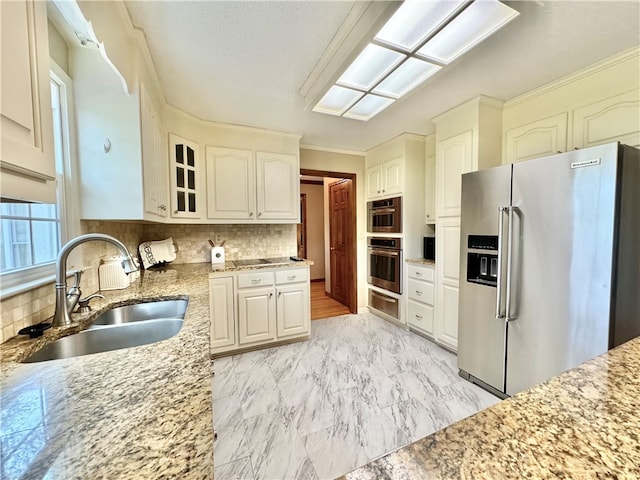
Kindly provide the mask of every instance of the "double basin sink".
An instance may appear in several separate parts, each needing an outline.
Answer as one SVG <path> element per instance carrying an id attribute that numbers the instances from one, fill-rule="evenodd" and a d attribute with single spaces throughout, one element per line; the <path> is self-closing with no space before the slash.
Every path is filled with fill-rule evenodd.
<path id="1" fill-rule="evenodd" d="M 23 363 L 32 363 L 50 360 L 66 358 L 133 347 L 155 343 L 172 337 L 178 333 L 182 327 L 188 301 L 184 299 L 164 300 L 134 304 L 114 308 L 106 311 L 98 316 L 86 330 L 59 339 L 47 345 L 27 358 Z"/>

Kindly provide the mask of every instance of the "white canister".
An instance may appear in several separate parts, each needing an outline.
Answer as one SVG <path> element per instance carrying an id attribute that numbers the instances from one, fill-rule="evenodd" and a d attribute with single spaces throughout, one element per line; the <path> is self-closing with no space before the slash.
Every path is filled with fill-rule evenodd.
<path id="1" fill-rule="evenodd" d="M 224 247 L 216 246 L 218 247 L 212 247 L 211 250 L 211 263 L 214 264 L 224 264 L 225 262 L 225 252 Z"/>

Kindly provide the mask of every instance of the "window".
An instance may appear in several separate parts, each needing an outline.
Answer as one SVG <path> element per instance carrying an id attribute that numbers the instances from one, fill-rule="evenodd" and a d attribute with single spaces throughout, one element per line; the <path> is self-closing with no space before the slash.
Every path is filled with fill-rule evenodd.
<path id="1" fill-rule="evenodd" d="M 1 203 L 0 208 L 2 248 L 0 260 L 0 269 L 3 273 L 48 263 L 55 261 L 57 252 L 60 246 L 59 227 L 59 222 L 56 205 L 15 203 Z"/>
<path id="2" fill-rule="evenodd" d="M 51 82 L 50 80 L 53 121 L 54 145 L 56 168 L 57 200 L 56 204 L 0 203 L 0 238 L 2 242 L 0 254 L 1 296 L 7 296 L 52 281 L 57 253 L 65 242 L 79 233 L 79 221 L 75 206 L 78 202 L 73 197 L 78 193 L 72 188 L 75 171 L 72 150 L 73 121 L 71 100 L 72 96 L 70 79 L 52 60 Z"/>

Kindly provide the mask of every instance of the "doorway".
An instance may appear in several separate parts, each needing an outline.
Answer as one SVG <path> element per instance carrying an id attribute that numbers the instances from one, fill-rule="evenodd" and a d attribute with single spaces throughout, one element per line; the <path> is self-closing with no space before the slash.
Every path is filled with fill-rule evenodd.
<path id="1" fill-rule="evenodd" d="M 324 225 L 324 248 L 321 254 L 322 258 L 313 258 L 312 248 L 307 248 L 308 258 L 324 264 L 324 278 L 312 278 L 312 318 L 322 318 L 349 313 L 357 313 L 356 215 L 356 174 L 305 169 L 301 169 L 301 187 L 310 183 L 316 183 L 323 191 L 323 198 L 325 217 L 319 221 Z M 306 248 L 299 243 L 301 238 L 309 239 L 312 235 L 312 225 L 317 225 L 311 211 L 305 211 L 301 218 L 302 224 L 299 230 L 301 233 L 310 228 L 308 236 L 298 236 L 299 249 Z M 311 201 L 308 194 L 305 199 L 305 210 L 309 207 Z"/>

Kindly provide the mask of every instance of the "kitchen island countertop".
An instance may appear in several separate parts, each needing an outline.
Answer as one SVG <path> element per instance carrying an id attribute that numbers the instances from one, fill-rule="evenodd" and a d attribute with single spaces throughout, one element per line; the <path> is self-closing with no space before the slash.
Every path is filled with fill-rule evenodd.
<path id="1" fill-rule="evenodd" d="M 140 279 L 124 290 L 101 292 L 108 298 L 91 303 L 96 312 L 72 316 L 77 325 L 48 329 L 40 339 L 14 338 L 0 345 L 1 391 L 2 478 L 108 478 L 113 479 L 150 478 L 213 479 L 213 425 L 209 339 L 208 274 L 212 271 L 211 264 L 170 265 L 165 271 L 143 271 Z M 178 298 L 188 296 L 189 303 L 182 329 L 177 335 L 159 343 L 59 360 L 28 364 L 17 363 L 35 351 L 59 337 L 84 329 L 101 310 L 124 303 L 134 303 L 142 299 Z"/>
<path id="2" fill-rule="evenodd" d="M 412 444 L 387 455 L 345 476 L 346 480 L 417 479 L 592 479 L 601 478 L 640 479 L 640 346 L 640 336 L 548 381 L 512 397 Z"/>

